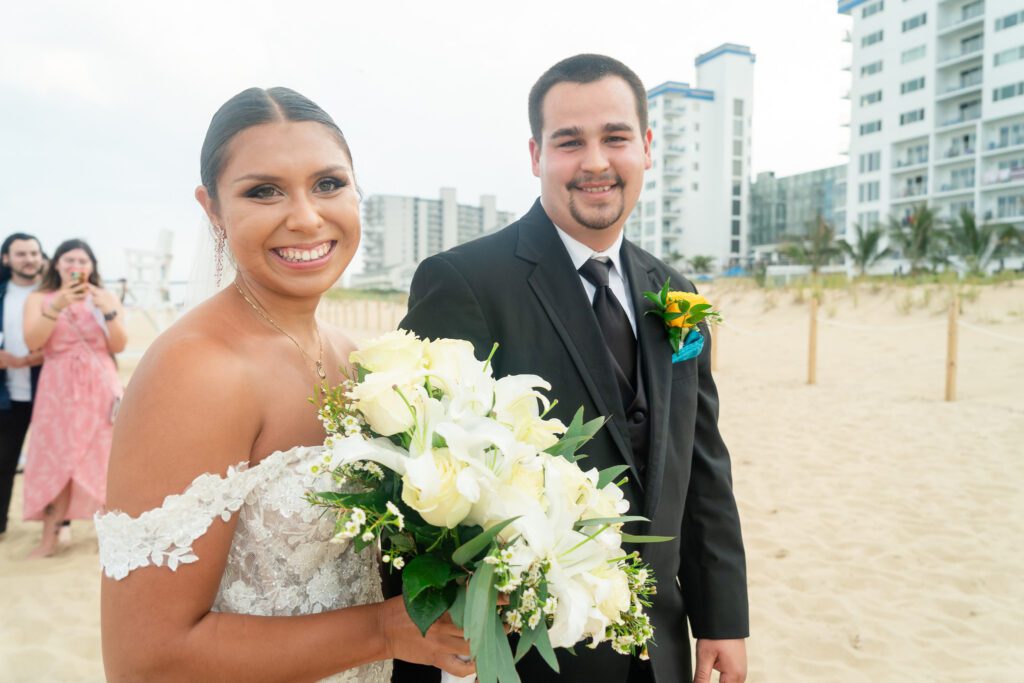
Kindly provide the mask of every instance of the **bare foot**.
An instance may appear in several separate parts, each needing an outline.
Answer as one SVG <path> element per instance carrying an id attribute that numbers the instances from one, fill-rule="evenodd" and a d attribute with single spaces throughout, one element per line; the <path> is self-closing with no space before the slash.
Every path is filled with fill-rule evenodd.
<path id="1" fill-rule="evenodd" d="M 71 527 L 66 525 L 63 525 L 59 527 L 57 534 L 57 540 L 59 545 L 64 546 L 70 546 L 72 542 Z"/>
<path id="2" fill-rule="evenodd" d="M 56 535 L 48 542 L 45 540 L 41 541 L 39 546 L 38 546 L 28 555 L 28 559 L 38 559 L 52 557 L 57 553 L 58 549 Z"/>

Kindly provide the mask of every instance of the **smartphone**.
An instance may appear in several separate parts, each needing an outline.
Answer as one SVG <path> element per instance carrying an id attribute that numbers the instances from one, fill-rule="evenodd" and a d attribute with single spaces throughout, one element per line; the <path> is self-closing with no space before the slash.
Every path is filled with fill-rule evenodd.
<path id="1" fill-rule="evenodd" d="M 83 281 L 82 273 L 75 271 L 70 274 L 71 275 L 72 285 L 76 285 Z"/>

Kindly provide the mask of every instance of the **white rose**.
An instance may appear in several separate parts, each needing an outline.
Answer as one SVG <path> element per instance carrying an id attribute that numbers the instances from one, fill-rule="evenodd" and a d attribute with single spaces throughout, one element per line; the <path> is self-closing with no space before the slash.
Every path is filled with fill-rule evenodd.
<path id="1" fill-rule="evenodd" d="M 396 330 L 385 334 L 372 340 L 360 349 L 352 352 L 348 358 L 351 363 L 358 364 L 371 373 L 380 371 L 413 373 L 422 369 L 424 362 L 424 352 L 428 343 L 417 338 L 415 334 L 404 330 Z"/>
<path id="2" fill-rule="evenodd" d="M 473 503 L 459 489 L 459 475 L 465 469 L 465 465 L 452 458 L 447 449 L 437 449 L 432 452 L 410 460 L 406 465 L 406 472 L 403 478 L 402 500 L 416 511 L 430 524 L 439 527 L 453 528 L 465 519 Z"/>
<path id="3" fill-rule="evenodd" d="M 373 372 L 351 390 L 348 395 L 354 402 L 354 407 L 360 411 L 373 431 L 383 436 L 390 436 L 407 431 L 415 424 L 415 416 L 406 401 L 414 407 L 423 403 L 423 387 L 408 383 L 409 377 L 405 372 Z"/>

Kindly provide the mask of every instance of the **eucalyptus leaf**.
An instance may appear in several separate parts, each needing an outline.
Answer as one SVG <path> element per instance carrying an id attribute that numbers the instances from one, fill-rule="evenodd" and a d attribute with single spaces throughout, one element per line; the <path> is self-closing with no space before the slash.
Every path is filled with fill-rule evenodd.
<path id="1" fill-rule="evenodd" d="M 623 533 L 621 536 L 623 542 L 639 544 L 650 543 L 659 543 L 674 540 L 674 537 L 667 536 L 637 535 Z"/>
<path id="2" fill-rule="evenodd" d="M 468 584 L 464 585 L 458 585 L 455 599 L 449 610 L 454 625 L 459 628 L 463 628 L 468 592 Z"/>
<path id="3" fill-rule="evenodd" d="M 602 489 L 613 481 L 619 474 L 630 469 L 628 465 L 615 465 L 600 471 L 597 486 L 598 489 Z"/>
<path id="4" fill-rule="evenodd" d="M 607 524 L 617 524 L 638 521 L 648 522 L 650 519 L 640 516 L 621 516 L 619 517 L 610 517 L 586 519 L 577 521 L 574 525 L 574 529 L 579 529 L 588 526 L 597 526 Z"/>

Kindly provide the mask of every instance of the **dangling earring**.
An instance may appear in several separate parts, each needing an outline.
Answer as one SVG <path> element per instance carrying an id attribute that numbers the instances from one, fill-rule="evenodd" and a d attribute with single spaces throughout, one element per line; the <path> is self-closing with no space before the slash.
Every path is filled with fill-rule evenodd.
<path id="1" fill-rule="evenodd" d="M 223 266 L 226 235 L 225 231 L 218 226 L 215 226 L 216 239 L 215 254 L 215 283 L 217 288 L 220 289 L 223 272 Z"/>

